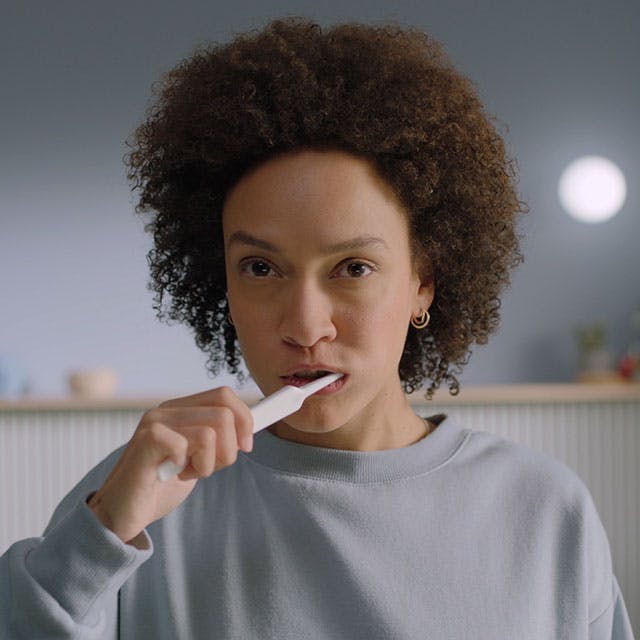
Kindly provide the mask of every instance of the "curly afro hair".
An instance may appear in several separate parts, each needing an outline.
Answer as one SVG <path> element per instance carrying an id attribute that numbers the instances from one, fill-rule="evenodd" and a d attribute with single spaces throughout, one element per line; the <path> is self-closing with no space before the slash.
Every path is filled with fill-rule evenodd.
<path id="1" fill-rule="evenodd" d="M 435 297 L 430 310 L 432 320 L 427 330 L 409 329 L 398 370 L 404 391 L 412 392 L 426 385 L 428 398 L 444 381 L 453 395 L 459 391 L 458 377 L 474 343 L 483 344 L 499 324 L 500 293 L 509 282 L 509 271 L 522 261 L 516 229 L 517 216 L 527 208 L 515 195 L 515 164 L 506 158 L 503 141 L 485 112 L 470 81 L 458 74 L 437 43 L 420 30 L 394 25 L 341 24 L 327 29 L 302 17 L 274 20 L 264 28 L 236 36 L 230 43 L 202 46 L 163 77 L 155 89 L 156 100 L 128 143 L 128 178 L 140 194 L 136 212 L 153 214 L 145 229 L 153 234 L 154 246 L 148 255 L 155 309 L 160 320 L 184 322 L 193 329 L 197 346 L 208 354 L 207 369 L 215 376 L 223 366 L 243 380 L 240 348 L 228 316 L 221 213 L 227 192 L 251 168 L 278 154 L 303 148 L 342 150 L 367 159 L 394 190 L 408 214 L 414 256 L 428 259 L 435 282 Z M 170 295 L 170 304 L 163 306 L 164 294 Z"/>

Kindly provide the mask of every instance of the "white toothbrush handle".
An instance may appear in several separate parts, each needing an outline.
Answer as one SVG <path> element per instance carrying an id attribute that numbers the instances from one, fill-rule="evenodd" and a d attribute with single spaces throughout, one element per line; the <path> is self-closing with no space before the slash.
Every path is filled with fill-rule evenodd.
<path id="1" fill-rule="evenodd" d="M 172 460 L 167 459 L 158 466 L 157 471 L 157 476 L 160 481 L 164 482 L 184 471 L 185 465 L 180 466 L 171 461 Z"/>
<path id="2" fill-rule="evenodd" d="M 259 402 L 251 409 L 254 422 L 253 429 L 254 434 L 296 411 L 301 407 L 306 395 L 301 389 L 290 386 L 285 386 Z"/>
<path id="3" fill-rule="evenodd" d="M 251 409 L 254 422 L 253 432 L 255 433 L 297 411 L 302 405 L 305 399 L 343 376 L 340 374 L 329 374 L 299 387 L 288 385 L 280 389 L 269 396 L 264 398 Z"/>

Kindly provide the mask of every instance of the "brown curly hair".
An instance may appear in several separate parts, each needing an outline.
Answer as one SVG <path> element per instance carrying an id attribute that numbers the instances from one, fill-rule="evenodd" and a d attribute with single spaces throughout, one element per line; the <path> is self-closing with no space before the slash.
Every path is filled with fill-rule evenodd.
<path id="1" fill-rule="evenodd" d="M 148 255 L 155 309 L 160 320 L 184 322 L 193 329 L 197 346 L 208 353 L 207 369 L 215 376 L 224 364 L 242 380 L 240 350 L 233 327 L 228 321 L 222 228 L 222 210 L 227 192 L 247 171 L 275 155 L 302 148 L 343 150 L 369 160 L 396 193 L 408 213 L 414 256 L 427 256 L 436 285 L 429 329 L 420 331 L 410 327 L 398 370 L 404 391 L 413 392 L 429 380 L 428 397 L 445 381 L 453 395 L 459 391 L 457 376 L 469 358 L 472 343 L 483 344 L 499 324 L 500 292 L 509 282 L 509 270 L 521 262 L 516 217 L 527 209 L 515 194 L 515 164 L 506 158 L 504 145 L 469 81 L 454 70 L 437 42 L 421 31 L 389 23 L 379 26 L 350 23 L 324 28 L 302 17 L 274 20 L 263 29 L 236 36 L 229 44 L 202 46 L 163 77 L 155 89 L 157 100 L 128 143 L 128 178 L 141 195 L 135 211 L 154 213 L 144 229 L 153 233 L 154 247 Z M 170 295 L 170 306 L 163 308 L 164 294 Z"/>

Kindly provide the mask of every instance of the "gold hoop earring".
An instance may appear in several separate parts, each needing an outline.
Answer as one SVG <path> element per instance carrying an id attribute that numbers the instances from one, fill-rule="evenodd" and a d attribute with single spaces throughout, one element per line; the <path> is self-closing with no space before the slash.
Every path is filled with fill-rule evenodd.
<path id="1" fill-rule="evenodd" d="M 413 327 L 417 329 L 422 329 L 426 327 L 430 321 L 430 315 L 427 310 L 423 310 L 419 316 L 411 318 L 410 322 Z"/>

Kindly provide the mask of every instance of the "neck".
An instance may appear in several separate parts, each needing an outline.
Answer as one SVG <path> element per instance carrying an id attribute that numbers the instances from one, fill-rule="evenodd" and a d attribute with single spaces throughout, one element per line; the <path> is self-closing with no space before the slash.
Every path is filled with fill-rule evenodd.
<path id="1" fill-rule="evenodd" d="M 269 428 L 270 432 L 280 438 L 312 446 L 357 451 L 378 451 L 406 447 L 422 439 L 430 433 L 432 426 L 413 412 L 402 389 L 398 385 L 398 392 L 377 399 L 361 411 L 359 415 L 340 427 L 328 432 L 307 432 L 292 427 L 282 420 Z"/>

